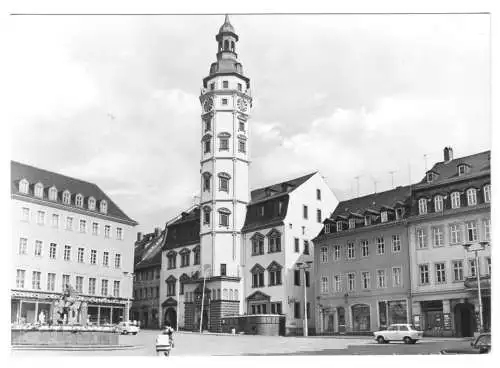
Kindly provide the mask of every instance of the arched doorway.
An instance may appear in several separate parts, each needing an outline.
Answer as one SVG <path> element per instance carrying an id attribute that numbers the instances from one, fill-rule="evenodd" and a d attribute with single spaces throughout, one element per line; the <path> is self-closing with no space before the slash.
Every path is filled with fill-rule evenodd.
<path id="1" fill-rule="evenodd" d="M 469 303 L 460 303 L 455 306 L 454 316 L 455 318 L 455 333 L 457 337 L 469 337 L 473 336 L 475 328 L 475 323 L 474 306 Z"/>
<path id="2" fill-rule="evenodd" d="M 165 325 L 169 324 L 172 328 L 176 329 L 177 327 L 177 313 L 175 309 L 176 308 L 170 307 L 165 311 L 164 320 Z"/>
<path id="3" fill-rule="evenodd" d="M 352 316 L 353 320 L 352 323 L 353 331 L 360 332 L 365 332 L 370 331 L 370 306 L 365 304 L 357 304 L 352 306 Z"/>

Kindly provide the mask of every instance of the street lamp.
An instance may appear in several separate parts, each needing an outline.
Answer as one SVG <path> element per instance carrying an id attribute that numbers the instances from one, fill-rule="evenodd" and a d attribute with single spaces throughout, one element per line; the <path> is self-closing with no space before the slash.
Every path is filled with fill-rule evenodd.
<path id="1" fill-rule="evenodd" d="M 297 262 L 296 265 L 298 270 L 304 270 L 304 313 L 303 332 L 303 336 L 306 337 L 308 336 L 308 331 L 307 310 L 307 298 L 306 277 L 306 270 L 311 268 L 312 261 L 307 261 L 303 263 L 301 262 Z"/>
<path id="2" fill-rule="evenodd" d="M 130 297 L 131 296 L 127 295 L 127 311 L 126 315 L 127 317 L 126 321 L 129 321 L 130 319 Z M 134 277 L 134 273 L 129 272 L 125 271 L 124 273 L 123 271 L 123 275 L 131 279 L 132 281 L 132 292 L 133 290 L 133 285 Z M 124 314 L 123 319 L 125 322 L 125 316 Z"/>
<path id="3" fill-rule="evenodd" d="M 205 291 L 206 275 L 209 271 L 211 267 L 210 265 L 206 264 L 205 264 L 202 269 L 203 277 L 203 282 L 202 297 L 201 310 L 200 315 L 201 313 L 200 322 L 200 334 L 202 333 L 203 319 L 204 300 L 205 296 Z"/>
<path id="4" fill-rule="evenodd" d="M 476 276 L 478 290 L 479 312 L 480 326 L 479 333 L 483 332 L 483 316 L 482 303 L 481 290 L 480 279 L 479 264 L 479 260 L 478 251 L 483 250 L 490 243 L 484 240 L 483 242 L 463 244 L 464 248 L 469 252 L 474 252 L 475 256 L 475 260 Z"/>

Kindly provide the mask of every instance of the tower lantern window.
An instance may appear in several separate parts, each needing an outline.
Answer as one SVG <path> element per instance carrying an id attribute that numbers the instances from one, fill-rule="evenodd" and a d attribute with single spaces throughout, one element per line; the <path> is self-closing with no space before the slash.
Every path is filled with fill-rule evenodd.
<path id="1" fill-rule="evenodd" d="M 224 50 L 228 50 L 229 48 L 229 42 L 230 41 L 226 40 L 224 42 Z"/>

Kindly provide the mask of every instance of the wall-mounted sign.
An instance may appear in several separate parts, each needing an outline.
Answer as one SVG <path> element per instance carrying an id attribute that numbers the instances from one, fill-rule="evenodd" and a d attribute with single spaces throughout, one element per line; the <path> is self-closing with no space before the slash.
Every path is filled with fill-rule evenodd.
<path id="1" fill-rule="evenodd" d="M 451 314 L 449 313 L 444 313 L 443 316 L 443 326 L 444 330 L 451 330 Z"/>

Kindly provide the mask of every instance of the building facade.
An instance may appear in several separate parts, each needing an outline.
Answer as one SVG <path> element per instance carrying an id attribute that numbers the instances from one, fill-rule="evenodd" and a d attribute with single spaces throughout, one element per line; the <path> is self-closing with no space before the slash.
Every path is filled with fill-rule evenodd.
<path id="1" fill-rule="evenodd" d="M 133 228 L 138 224 L 126 215 L 97 185 L 31 166 L 11 161 L 11 196 L 13 272 L 15 276 L 11 291 L 12 314 L 11 319 L 13 323 L 55 322 L 57 316 L 53 316 L 53 302 L 61 297 L 64 291 L 74 289 L 84 305 L 75 318 L 77 323 L 115 323 L 128 318 L 129 304 L 132 297 L 134 241 Z"/>
<path id="2" fill-rule="evenodd" d="M 166 231 L 157 227 L 153 233 L 146 234 L 138 233 L 135 245 L 134 278 L 133 300 L 131 312 L 131 320 L 139 321 L 141 328 L 160 328 L 160 281 L 162 250 L 166 235 Z"/>
<path id="3" fill-rule="evenodd" d="M 409 230 L 411 269 L 413 323 L 421 328 L 427 336 L 472 336 L 479 326 L 479 306 L 476 273 L 479 273 L 481 280 L 484 327 L 489 330 L 491 322 L 490 278 L 491 272 L 490 231 L 491 217 L 490 151 L 454 159 L 452 148 L 446 147 L 444 154 L 444 160 L 435 164 L 422 181 L 413 186 L 411 216 Z M 485 249 L 478 252 L 479 266 L 475 261 L 475 255 L 464 248 L 464 244 L 472 244 L 485 241 Z"/>
<path id="4" fill-rule="evenodd" d="M 392 190 L 356 198 L 340 202 L 330 217 L 324 221 L 324 227 L 314 241 L 315 284 L 318 306 L 316 315 L 316 333 L 321 334 L 366 334 L 386 327 L 392 323 L 406 323 L 410 321 L 410 270 L 406 220 L 410 211 L 409 205 L 410 187 L 398 187 Z"/>
<path id="5" fill-rule="evenodd" d="M 244 297 L 243 302 L 243 313 L 248 314 L 285 314 L 285 334 L 302 334 L 304 326 L 304 313 L 308 315 L 307 320 L 308 330 L 314 331 L 314 311 L 315 307 L 313 275 L 313 267 L 303 271 L 297 267 L 298 263 L 312 262 L 314 255 L 312 239 L 321 229 L 323 220 L 328 217 L 330 211 L 338 202 L 335 196 L 319 173 L 315 172 L 298 178 L 251 191 L 251 201 L 247 209 L 245 223 L 243 230 L 242 267 Z M 304 281 L 306 290 L 306 302 L 304 296 Z"/>

